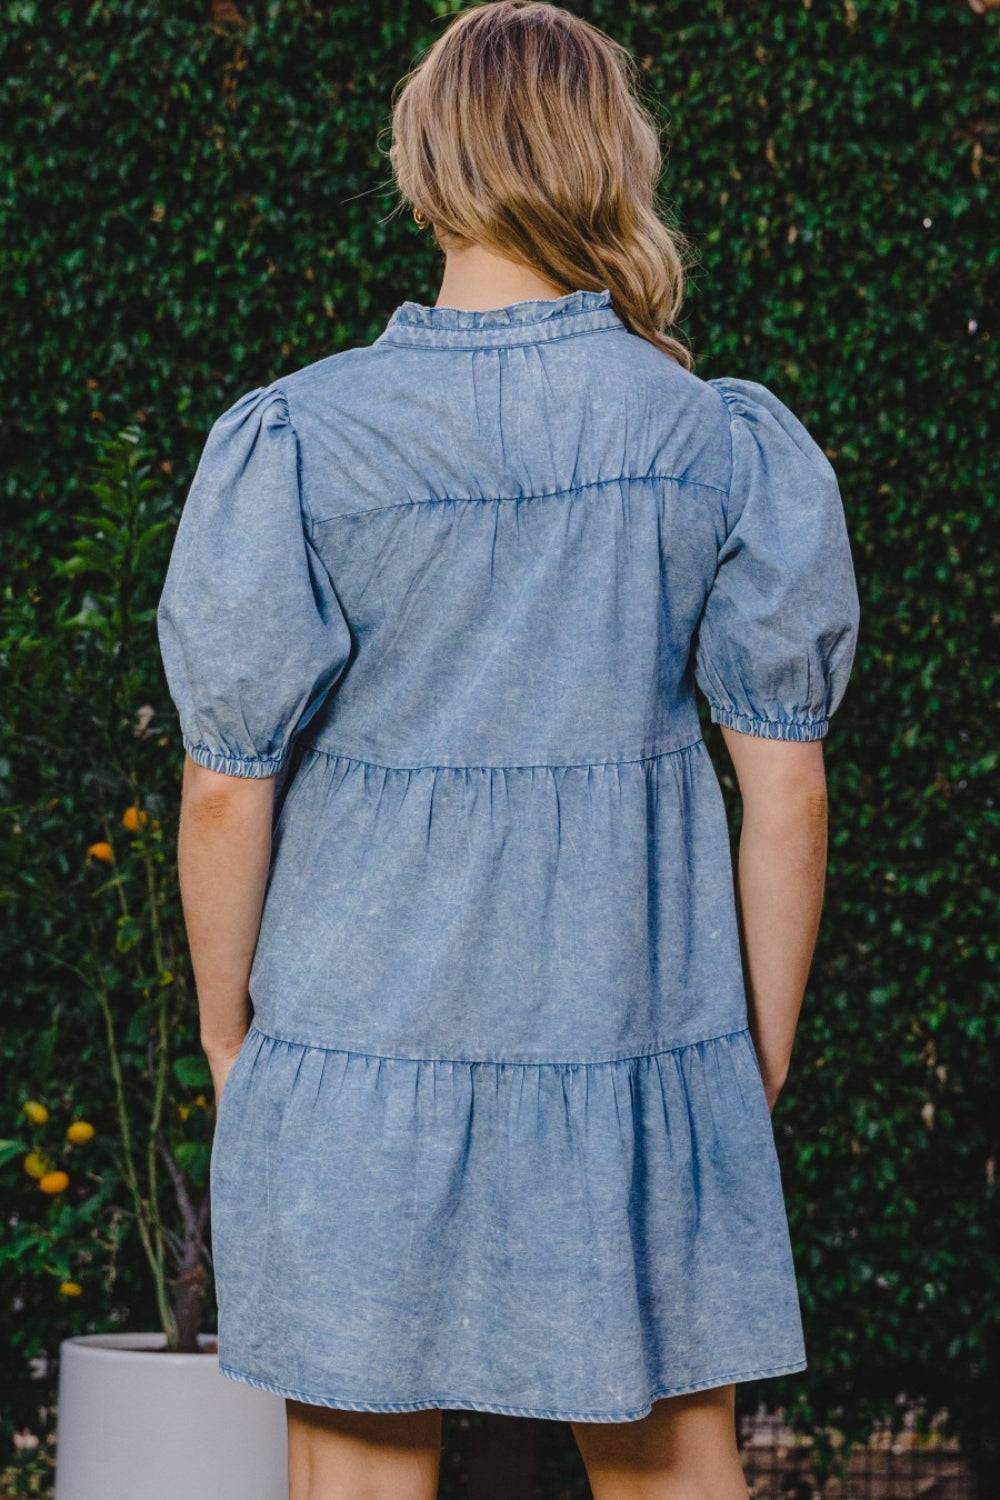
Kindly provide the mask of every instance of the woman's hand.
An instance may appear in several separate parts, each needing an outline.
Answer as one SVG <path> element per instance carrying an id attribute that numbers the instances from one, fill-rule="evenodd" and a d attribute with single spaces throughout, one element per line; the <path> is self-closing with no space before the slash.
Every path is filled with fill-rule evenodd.
<path id="1" fill-rule="evenodd" d="M 772 1114 L 785 1083 L 785 1079 L 783 1075 L 779 1079 L 764 1078 L 764 1089 L 769 1111 Z"/>
<path id="2" fill-rule="evenodd" d="M 218 1110 L 229 1073 L 239 1054 L 242 1043 L 224 1048 L 214 1048 L 210 1051 L 206 1051 L 214 1089 L 216 1114 Z"/>

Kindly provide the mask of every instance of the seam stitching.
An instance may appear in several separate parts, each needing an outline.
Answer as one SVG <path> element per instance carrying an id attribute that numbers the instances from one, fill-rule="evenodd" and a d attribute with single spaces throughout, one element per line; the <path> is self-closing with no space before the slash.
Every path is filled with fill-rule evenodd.
<path id="1" fill-rule="evenodd" d="M 723 376 L 705 382 L 715 390 L 725 410 L 730 440 L 730 455 L 728 479 L 724 492 L 725 498 L 724 503 L 725 527 L 727 541 L 733 529 L 731 522 L 732 489 L 735 467 L 735 442 L 733 432 L 734 412 L 730 397 L 726 390 Z"/>
<path id="2" fill-rule="evenodd" d="M 472 352 L 484 349 L 505 349 L 527 344 L 555 342 L 574 337 L 624 329 L 618 318 L 613 322 L 591 327 L 527 338 L 516 338 L 496 341 L 483 339 L 472 343 L 460 344 L 449 340 L 442 342 L 420 339 L 402 339 L 387 331 L 380 335 L 377 342 L 394 344 L 412 348 L 420 348 L 441 352 Z M 435 330 L 428 332 L 462 333 L 466 330 Z M 490 333 L 495 330 L 483 330 Z"/>
<path id="3" fill-rule="evenodd" d="M 236 756 L 215 750 L 204 741 L 182 735 L 182 746 L 194 759 L 198 754 L 236 766 L 279 766 L 288 759 L 289 753 L 287 749 L 275 755 L 256 756 Z"/>
<path id="4" fill-rule="evenodd" d="M 639 764 L 682 753 L 704 744 L 703 737 L 699 737 L 685 744 L 673 748 L 647 754 L 602 760 L 559 763 L 529 762 L 504 765 L 465 764 L 450 766 L 433 763 L 423 763 L 418 765 L 398 766 L 367 759 L 310 743 L 304 746 L 304 753 L 312 753 L 332 759 L 347 760 L 363 766 L 394 771 L 408 772 L 428 770 L 435 771 L 489 771 L 589 769 L 594 767 Z"/>
<path id="5" fill-rule="evenodd" d="M 316 519 L 313 524 L 318 527 L 347 519 L 371 515 L 394 509 L 439 504 L 510 504 L 552 499 L 580 493 L 586 490 L 623 483 L 646 483 L 667 482 L 707 489 L 727 496 L 727 491 L 721 486 L 689 476 L 655 472 L 638 474 L 625 473 L 544 492 L 536 492 L 520 495 L 486 496 L 428 496 L 417 499 L 392 502 L 381 506 L 362 508 Z"/>
<path id="6" fill-rule="evenodd" d="M 301 516 L 307 536 L 311 537 L 316 527 L 316 519 L 306 498 L 303 483 L 301 445 L 292 410 L 291 400 L 280 381 L 276 379 L 268 389 L 274 392 L 285 407 L 286 418 L 292 434 L 295 451 L 297 497 Z"/>
<path id="7" fill-rule="evenodd" d="M 745 724 L 780 730 L 807 731 L 821 738 L 821 732 L 829 728 L 829 716 L 775 719 L 730 708 L 714 699 L 708 698 L 710 713 L 713 721 L 738 730 Z"/>
<path id="8" fill-rule="evenodd" d="M 353 1047 L 338 1047 L 280 1036 L 252 1021 L 250 1029 L 279 1044 L 340 1055 L 417 1064 L 439 1064 L 491 1068 L 603 1068 L 611 1065 L 649 1060 L 716 1042 L 750 1035 L 749 1024 L 721 1033 L 666 1047 L 657 1046 L 643 1051 L 595 1059 L 554 1059 L 520 1060 L 427 1056 L 413 1056 L 375 1051 Z"/>

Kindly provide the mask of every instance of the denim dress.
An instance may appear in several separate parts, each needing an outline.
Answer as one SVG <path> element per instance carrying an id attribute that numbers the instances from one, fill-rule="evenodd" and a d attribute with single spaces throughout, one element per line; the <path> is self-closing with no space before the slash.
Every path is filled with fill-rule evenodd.
<path id="1" fill-rule="evenodd" d="M 605 289 L 475 311 L 402 302 L 373 343 L 333 354 L 240 397 L 211 427 L 180 521 L 158 611 L 160 648 L 188 754 L 224 776 L 277 778 L 271 862 L 250 984 L 254 1020 L 222 1091 L 210 1177 L 221 1367 L 228 1376 L 310 1404 L 370 1412 L 446 1408 L 603 1423 L 640 1418 L 659 1397 L 803 1370 L 806 1354 L 778 1157 L 744 989 L 727 818 L 696 708 L 699 687 L 713 722 L 770 740 L 819 740 L 846 689 L 860 613 L 835 471 L 799 420 L 765 386 L 733 377 L 702 381 L 627 328 Z"/>

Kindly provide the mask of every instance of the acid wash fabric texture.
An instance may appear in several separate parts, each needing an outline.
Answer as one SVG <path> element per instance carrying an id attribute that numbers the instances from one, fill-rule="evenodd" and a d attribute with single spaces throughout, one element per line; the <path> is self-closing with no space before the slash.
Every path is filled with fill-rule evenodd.
<path id="1" fill-rule="evenodd" d="M 212 426 L 182 515 L 158 612 L 161 651 L 188 753 L 201 765 L 234 777 L 278 776 L 272 862 L 251 981 L 253 1022 L 224 1089 L 213 1147 L 212 1201 L 222 1369 L 231 1377 L 310 1403 L 372 1412 L 458 1407 L 563 1420 L 630 1421 L 662 1396 L 804 1369 L 806 1356 L 778 1159 L 744 991 L 726 815 L 696 711 L 696 681 L 716 723 L 773 740 L 821 738 L 852 669 L 859 610 L 841 498 L 832 466 L 795 416 L 765 386 L 738 379 L 700 380 L 625 327 L 605 289 L 477 312 L 402 302 L 374 343 L 335 354 L 241 397 Z"/>

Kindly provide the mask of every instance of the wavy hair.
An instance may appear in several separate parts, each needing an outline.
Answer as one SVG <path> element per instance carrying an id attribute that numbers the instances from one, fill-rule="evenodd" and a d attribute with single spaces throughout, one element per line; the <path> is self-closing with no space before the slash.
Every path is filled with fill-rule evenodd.
<path id="1" fill-rule="evenodd" d="M 389 157 L 402 198 L 432 226 L 439 245 L 477 243 L 528 266 L 565 290 L 609 290 L 616 311 L 629 328 L 690 369 L 690 351 L 670 330 L 681 308 L 687 241 L 667 220 L 656 195 L 663 162 L 657 126 L 639 98 L 636 64 L 626 49 L 589 23 L 559 7 L 536 0 L 493 0 L 460 13 L 395 89 Z"/>

